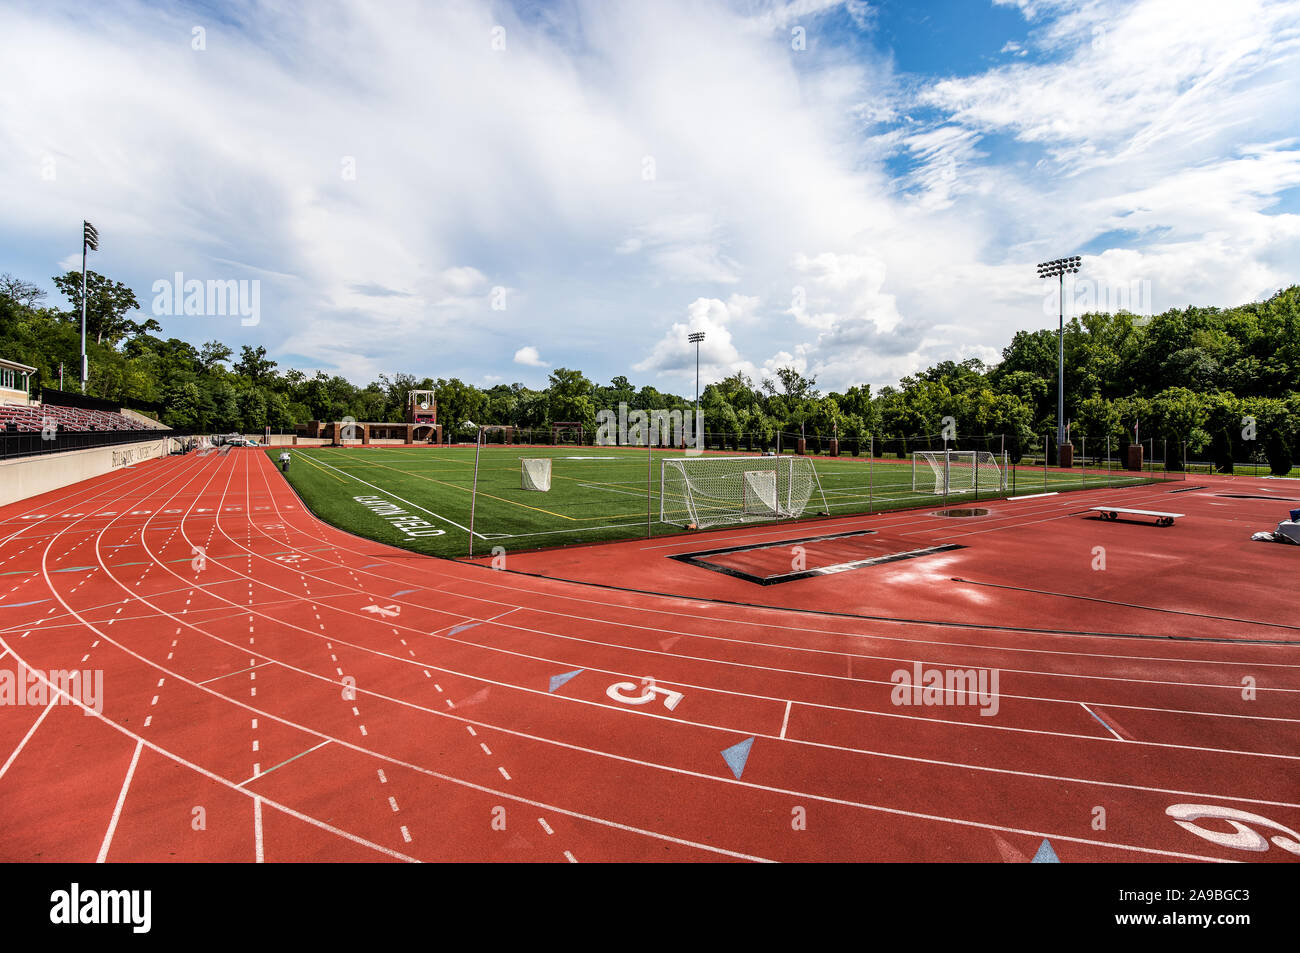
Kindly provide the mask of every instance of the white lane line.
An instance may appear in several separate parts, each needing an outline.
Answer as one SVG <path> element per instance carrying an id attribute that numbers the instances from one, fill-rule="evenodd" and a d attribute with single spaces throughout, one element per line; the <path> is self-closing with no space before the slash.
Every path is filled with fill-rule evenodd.
<path id="1" fill-rule="evenodd" d="M 23 749 L 29 740 L 54 706 L 56 699 L 52 697 L 47 705 L 0 769 L 0 778 L 3 778 L 8 769 Z"/>
<path id="2" fill-rule="evenodd" d="M 133 775 L 137 765 L 144 742 L 142 738 L 137 742 L 130 765 L 121 789 L 108 827 L 103 840 L 96 863 L 105 863 L 106 859 Z"/>
<path id="3" fill-rule="evenodd" d="M 548 835 L 553 835 L 554 833 L 553 829 L 549 825 L 544 818 L 539 817 L 538 821 L 541 826 Z"/>
<path id="4" fill-rule="evenodd" d="M 782 723 L 779 737 L 785 740 L 789 717 L 792 705 L 792 700 L 787 700 L 785 711 Z"/>
<path id="5" fill-rule="evenodd" d="M 254 821 L 255 853 L 256 863 L 264 863 L 264 848 L 263 833 L 262 810 L 262 798 L 254 796 Z"/>
<path id="6" fill-rule="evenodd" d="M 1089 708 L 1087 704 L 1080 702 L 1079 704 L 1096 720 L 1100 723 L 1118 740 L 1122 742 L 1126 740 L 1115 731 L 1112 727 Z"/>

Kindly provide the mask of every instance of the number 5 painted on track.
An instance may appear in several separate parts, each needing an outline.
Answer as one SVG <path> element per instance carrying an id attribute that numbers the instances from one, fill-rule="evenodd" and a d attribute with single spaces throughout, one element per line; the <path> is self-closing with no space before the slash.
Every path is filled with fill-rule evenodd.
<path id="1" fill-rule="evenodd" d="M 678 692 L 657 686 L 652 678 L 646 678 L 640 686 L 633 682 L 620 682 L 612 684 L 607 690 L 607 697 L 625 704 L 641 705 L 652 701 L 656 695 L 664 695 L 664 706 L 670 711 L 675 709 L 684 696 Z M 640 695 L 625 694 L 641 691 Z"/>

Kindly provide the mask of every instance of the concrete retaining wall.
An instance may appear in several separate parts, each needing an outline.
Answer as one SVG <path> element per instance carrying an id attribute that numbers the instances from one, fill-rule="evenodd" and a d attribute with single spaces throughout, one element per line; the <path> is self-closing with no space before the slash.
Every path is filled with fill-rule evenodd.
<path id="1" fill-rule="evenodd" d="M 155 440 L 97 448 L 45 454 L 0 461 L 0 506 L 5 505 L 99 476 L 121 467 L 165 456 L 168 452 L 168 439 L 163 437 Z"/>

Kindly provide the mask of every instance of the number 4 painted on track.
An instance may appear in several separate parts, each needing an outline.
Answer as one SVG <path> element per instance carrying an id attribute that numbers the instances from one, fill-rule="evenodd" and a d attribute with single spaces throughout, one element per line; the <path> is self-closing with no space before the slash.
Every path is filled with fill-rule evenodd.
<path id="1" fill-rule="evenodd" d="M 669 711 L 674 710 L 684 697 L 682 693 L 657 686 L 653 678 L 645 676 L 640 685 L 633 682 L 620 682 L 612 684 L 607 690 L 607 697 L 625 704 L 641 705 L 652 701 L 656 695 L 664 695 L 664 705 Z M 638 691 L 643 692 L 639 695 L 624 694 Z"/>

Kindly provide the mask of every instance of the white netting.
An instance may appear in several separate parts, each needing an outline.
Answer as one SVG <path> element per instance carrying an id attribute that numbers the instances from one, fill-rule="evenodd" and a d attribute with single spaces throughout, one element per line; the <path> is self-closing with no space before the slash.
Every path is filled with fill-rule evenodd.
<path id="1" fill-rule="evenodd" d="M 521 458 L 521 487 L 526 490 L 549 491 L 551 487 L 551 458 Z"/>
<path id="2" fill-rule="evenodd" d="M 912 492 L 937 495 L 970 492 L 977 490 L 990 491 L 1006 489 L 1006 474 L 990 451 L 953 451 L 920 451 L 913 454 Z"/>
<path id="3" fill-rule="evenodd" d="M 738 523 L 801 516 L 815 492 L 821 496 L 821 488 L 811 460 L 807 458 L 773 459 L 752 456 L 732 457 L 700 456 L 662 460 L 660 520 L 665 523 L 694 526 L 700 528 L 729 523 Z"/>
<path id="4" fill-rule="evenodd" d="M 744 482 L 744 513 L 772 517 L 779 515 L 779 506 L 777 494 L 777 473 L 773 470 L 747 470 L 743 472 Z"/>

